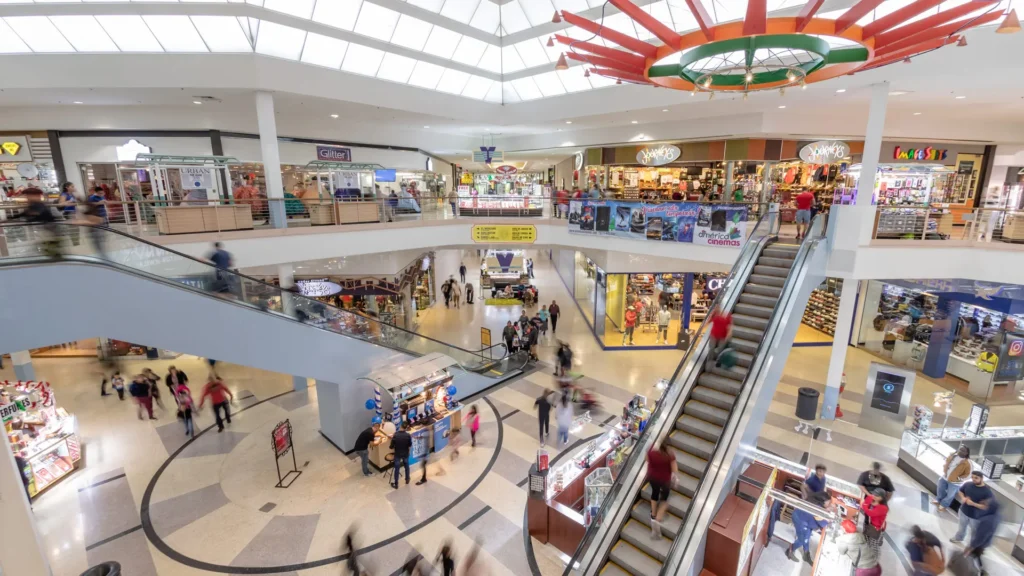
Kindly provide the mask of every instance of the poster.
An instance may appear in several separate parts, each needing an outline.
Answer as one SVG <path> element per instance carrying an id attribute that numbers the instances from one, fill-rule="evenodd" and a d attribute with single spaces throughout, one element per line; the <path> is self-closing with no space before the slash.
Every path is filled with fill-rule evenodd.
<path id="1" fill-rule="evenodd" d="M 207 168 L 193 167 L 182 167 L 180 170 L 181 185 L 183 190 L 189 190 L 208 189 L 213 188 L 211 170 Z"/>
<path id="2" fill-rule="evenodd" d="M 895 414 L 899 414 L 906 378 L 900 375 L 888 373 L 879 370 L 876 377 L 875 384 L 871 399 L 871 406 L 877 409 L 886 411 Z"/>
<path id="3" fill-rule="evenodd" d="M 998 362 L 992 379 L 993 383 L 1015 382 L 1024 378 L 1024 335 L 1015 333 L 1006 332 L 1000 347 Z"/>
<path id="4" fill-rule="evenodd" d="M 572 200 L 570 204 L 568 223 L 569 232 L 575 234 L 590 234 L 651 241 L 689 243 L 711 246 L 740 247 L 746 239 L 746 206 L 728 204 L 712 205 L 689 202 L 669 202 L 657 204 L 609 200 Z"/>
<path id="5" fill-rule="evenodd" d="M 451 415 L 436 421 L 433 427 L 434 435 L 433 439 L 434 451 L 438 452 L 442 450 L 447 446 L 450 433 L 451 419 Z"/>
<path id="6" fill-rule="evenodd" d="M 408 461 L 410 465 L 415 464 L 425 457 L 429 451 L 430 429 L 425 427 L 420 429 L 416 430 L 411 433 L 412 441 L 412 445 Z"/>

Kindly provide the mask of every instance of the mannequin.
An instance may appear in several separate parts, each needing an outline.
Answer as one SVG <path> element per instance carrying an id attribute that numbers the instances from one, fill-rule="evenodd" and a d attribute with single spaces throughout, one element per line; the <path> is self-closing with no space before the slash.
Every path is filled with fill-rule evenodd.
<path id="1" fill-rule="evenodd" d="M 656 344 L 661 343 L 662 339 L 666 345 L 667 343 L 667 339 L 668 329 L 671 317 L 671 314 L 666 305 L 662 305 L 657 314 L 657 320 L 658 334 L 656 338 Z"/>

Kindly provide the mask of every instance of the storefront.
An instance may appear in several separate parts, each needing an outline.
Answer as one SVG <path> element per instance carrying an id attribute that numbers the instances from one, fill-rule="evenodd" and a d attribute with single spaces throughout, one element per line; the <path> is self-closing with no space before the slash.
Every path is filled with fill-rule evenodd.
<path id="1" fill-rule="evenodd" d="M 82 455 L 82 447 L 75 417 L 56 405 L 55 397 L 48 382 L 4 382 L 0 387 L 0 410 L 7 440 L 11 446 L 12 452 L 24 461 L 23 475 L 28 481 L 28 494 L 33 498 L 79 468 Z"/>
<path id="2" fill-rule="evenodd" d="M 524 196 L 540 196 L 544 194 L 547 174 L 542 172 L 520 172 L 516 166 L 509 164 L 495 166 L 495 173 L 483 173 L 469 174 L 472 188 L 467 195 L 501 195 Z M 467 178 L 463 177 L 463 184 L 467 185 Z"/>
<path id="3" fill-rule="evenodd" d="M 861 283 L 859 325 L 855 327 L 855 344 L 897 365 L 921 371 L 938 384 L 974 399 L 992 404 L 1018 403 L 1024 381 L 1024 288 L 962 280 L 908 281 L 873 281 Z"/>
<path id="4" fill-rule="evenodd" d="M 834 202 L 838 204 L 837 192 L 844 182 L 843 178 L 853 158 L 859 158 L 863 149 L 863 143 L 858 141 L 823 140 L 823 141 L 801 141 L 796 144 L 796 159 L 784 161 L 774 165 L 771 170 L 771 180 L 772 198 L 781 204 L 780 209 L 783 222 L 795 222 L 795 199 L 798 194 L 807 191 L 813 193 L 819 210 L 827 211 Z"/>
<path id="5" fill-rule="evenodd" d="M 17 198 L 23 189 L 30 187 L 39 188 L 53 200 L 60 192 L 58 179 L 52 158 L 48 136 L 46 131 L 26 133 L 0 133 L 0 201 Z"/>

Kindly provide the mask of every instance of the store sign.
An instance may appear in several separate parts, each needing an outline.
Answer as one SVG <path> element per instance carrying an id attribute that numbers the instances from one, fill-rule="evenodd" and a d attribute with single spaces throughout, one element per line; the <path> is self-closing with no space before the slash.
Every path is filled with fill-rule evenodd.
<path id="1" fill-rule="evenodd" d="M 970 175 L 974 170 L 974 161 L 962 161 L 958 163 L 957 170 L 957 174 L 964 175 Z"/>
<path id="2" fill-rule="evenodd" d="M 799 153 L 799 157 L 806 162 L 816 164 L 831 164 L 850 156 L 850 148 L 845 142 L 839 141 L 819 141 L 807 145 L 802 148 Z"/>
<path id="3" fill-rule="evenodd" d="M 671 163 L 678 159 L 681 155 L 680 149 L 673 145 L 665 145 L 654 146 L 641 149 L 637 154 L 637 162 L 645 166 L 659 166 Z"/>
<path id="4" fill-rule="evenodd" d="M 993 383 L 1014 382 L 1024 379 L 1024 334 L 1006 332 L 1000 348 L 998 363 L 992 378 Z"/>
<path id="5" fill-rule="evenodd" d="M 472 229 L 472 238 L 475 243 L 503 243 L 532 244 L 536 242 L 537 234 L 536 226 L 532 225 L 474 225 Z"/>
<path id="6" fill-rule="evenodd" d="M 351 162 L 352 160 L 351 152 L 350 148 L 318 145 L 316 148 L 317 159 L 323 161 L 346 162 Z"/>
<path id="7" fill-rule="evenodd" d="M 518 170 L 515 166 L 511 165 L 500 165 L 495 168 L 495 171 L 502 175 L 508 176 L 514 174 L 518 172 Z"/>
<path id="8" fill-rule="evenodd" d="M 19 412 L 19 408 L 17 404 L 13 402 L 0 406 L 0 420 L 5 422 L 9 420 L 16 414 Z"/>
<path id="9" fill-rule="evenodd" d="M 503 161 L 503 152 L 496 151 L 494 146 L 487 147 L 481 146 L 478 151 L 473 151 L 473 161 L 488 164 L 492 163 L 494 161 Z"/>
<path id="10" fill-rule="evenodd" d="M 575 153 L 574 162 L 574 170 L 577 171 L 582 169 L 584 161 L 584 155 L 582 151 Z"/>
<path id="11" fill-rule="evenodd" d="M 209 189 L 213 188 L 211 170 L 207 168 L 195 167 L 181 167 L 180 172 L 181 184 L 183 190 Z"/>
<path id="12" fill-rule="evenodd" d="M 29 140 L 27 136 L 5 136 L 0 138 L 0 162 L 22 162 L 31 161 L 32 157 L 29 144 Z"/>
<path id="13" fill-rule="evenodd" d="M 723 278 L 710 278 L 707 282 L 706 286 L 709 291 L 715 292 L 719 291 L 723 287 L 725 279 Z"/>
<path id="14" fill-rule="evenodd" d="M 893 158 L 897 160 L 939 161 L 947 159 L 948 153 L 948 149 L 937 149 L 930 147 L 914 149 L 915 148 L 904 149 L 899 146 L 895 146 Z"/>
<path id="15" fill-rule="evenodd" d="M 300 294 L 309 297 L 322 297 L 334 295 L 339 293 L 343 290 L 340 285 L 329 281 L 325 277 L 324 279 L 306 280 L 300 280 L 295 282 Z"/>
<path id="16" fill-rule="evenodd" d="M 139 154 L 152 154 L 152 148 L 141 143 L 135 139 L 131 139 L 121 146 L 116 147 L 115 151 L 116 151 L 117 160 L 121 162 L 134 162 Z"/>
<path id="17" fill-rule="evenodd" d="M 289 419 L 276 425 L 272 432 L 273 447 L 275 452 L 275 456 L 279 458 L 287 453 L 290 449 L 292 444 L 291 433 L 292 432 Z"/>
<path id="18" fill-rule="evenodd" d="M 747 206 L 728 204 L 703 204 L 692 202 L 669 202 L 653 205 L 636 202 L 605 200 L 575 200 L 570 202 L 568 225 L 570 233 L 609 236 L 639 240 L 688 243 L 701 245 L 740 248 L 746 235 L 747 219 Z"/>

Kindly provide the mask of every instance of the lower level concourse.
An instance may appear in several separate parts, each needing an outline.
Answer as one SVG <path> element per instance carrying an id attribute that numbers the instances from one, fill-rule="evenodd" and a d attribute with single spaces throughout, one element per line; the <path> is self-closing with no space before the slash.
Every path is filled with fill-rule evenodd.
<path id="1" fill-rule="evenodd" d="M 444 542 L 452 544 L 458 573 L 555 576 L 564 573 L 566 554 L 526 534 L 529 469 L 544 445 L 553 467 L 568 460 L 608 429 L 636 394 L 657 399 L 657 381 L 671 377 L 685 352 L 677 349 L 606 349 L 597 338 L 547 250 L 529 250 L 539 304 L 526 310 L 530 317 L 542 306 L 557 303 L 561 311 L 556 330 L 549 328 L 538 344 L 539 361 L 526 367 L 524 374 L 463 402 L 477 408 L 481 419 L 473 447 L 464 424 L 457 458 L 452 445 L 418 464 L 392 489 L 390 472 L 375 468 L 364 478 L 358 455 L 341 453 L 320 432 L 316 382 L 297 391 L 293 377 L 219 362 L 216 369 L 233 394 L 231 422 L 219 433 L 210 405 L 197 412 L 195 439 L 189 438 L 166 393 L 152 420 L 140 418 L 130 399 L 100 393 L 104 369 L 95 358 L 67 353 L 32 358 L 35 378 L 49 383 L 58 404 L 76 418 L 82 453 L 76 470 L 33 498 L 33 512 L 54 576 L 74 576 L 103 561 L 116 560 L 128 576 L 198 576 L 210 574 L 276 574 L 280 576 L 321 576 L 347 574 L 345 534 L 353 534 L 360 561 L 370 575 L 397 575 L 412 557 L 432 565 Z M 912 574 L 904 545 L 914 524 L 937 534 L 948 554 L 957 546 L 947 543 L 958 527 L 955 513 L 937 511 L 927 489 L 897 466 L 901 440 L 859 427 L 870 364 L 890 362 L 866 347 L 848 348 L 840 419 L 826 424 L 830 440 L 799 432 L 795 409 L 800 387 L 823 391 L 832 349 L 827 345 L 793 347 L 761 432 L 757 447 L 798 467 L 825 464 L 829 475 L 852 483 L 876 461 L 896 486 L 881 556 L 882 574 Z M 472 351 L 481 347 L 481 328 L 488 328 L 497 343 L 507 322 L 517 322 L 523 306 L 486 304 L 491 291 L 478 288 L 475 302 L 444 305 L 443 299 L 416 314 L 419 333 Z M 558 443 L 553 432 L 543 445 L 539 440 L 535 398 L 558 386 L 552 373 L 560 340 L 572 346 L 577 384 L 591 391 L 597 402 L 586 419 L 580 406 L 567 442 Z M 210 366 L 205 359 L 184 355 L 173 358 L 126 357 L 118 366 L 126 377 L 149 367 L 163 378 L 171 364 L 188 375 L 197 401 Z M 810 566 L 788 560 L 783 553 L 794 532 L 779 528 L 753 574 L 760 576 L 810 574 Z M 436 281 L 459 276 L 460 263 L 473 270 L 481 258 L 477 251 L 445 250 L 435 253 Z M 984 558 L 990 575 L 1021 574 L 1024 566 L 1010 557 L 1013 540 L 999 537 Z M 1024 404 L 1005 403 L 991 407 L 988 426 L 1012 426 L 1024 423 Z M 910 405 L 928 405 L 947 388 L 919 372 Z M 271 440 L 276 426 L 287 419 L 292 427 L 292 449 L 276 462 Z M 952 402 L 947 427 L 961 427 L 974 403 L 958 394 Z M 279 476 L 293 467 L 300 473 L 286 488 L 277 487 Z M 19 380 L 5 357 L 0 380 Z M 816 329 L 812 339 L 826 340 Z"/>

